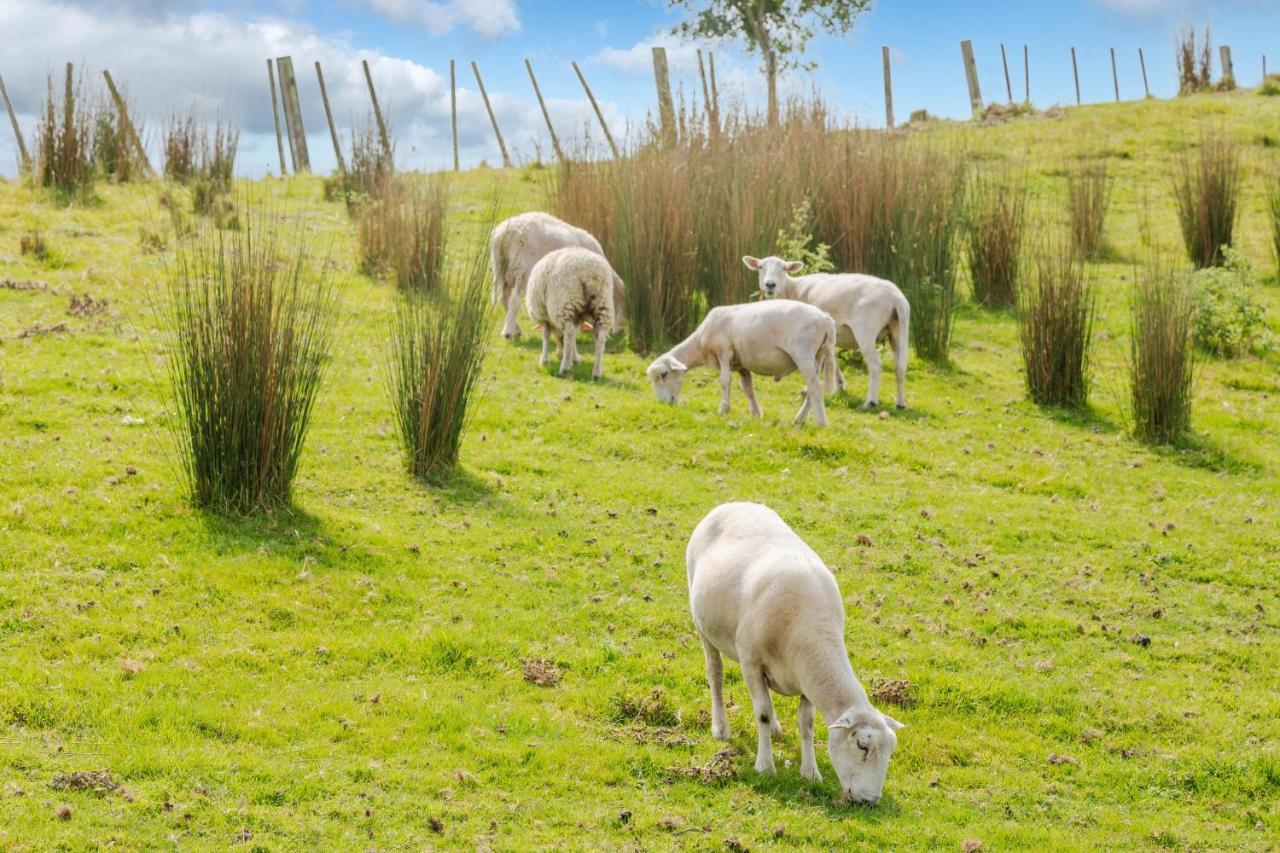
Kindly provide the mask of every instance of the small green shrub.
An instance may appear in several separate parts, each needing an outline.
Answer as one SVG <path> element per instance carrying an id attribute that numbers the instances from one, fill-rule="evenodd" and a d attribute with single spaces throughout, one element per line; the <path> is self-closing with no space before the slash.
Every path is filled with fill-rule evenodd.
<path id="1" fill-rule="evenodd" d="M 836 268 L 830 257 L 830 246 L 817 241 L 813 234 L 813 219 L 812 206 L 807 198 L 794 207 L 790 223 L 779 231 L 774 246 L 775 255 L 788 260 L 803 262 L 803 273 L 826 273 L 835 272 Z"/>
<path id="2" fill-rule="evenodd" d="M 1257 343 L 1265 325 L 1263 308 L 1254 292 L 1252 268 L 1247 259 L 1236 250 L 1228 248 L 1225 253 L 1224 267 L 1203 269 L 1193 274 L 1190 281 L 1194 299 L 1194 337 L 1196 345 L 1206 352 L 1223 357 L 1231 357 L 1246 353 Z"/>
<path id="3" fill-rule="evenodd" d="M 1280 96 L 1280 74 L 1268 74 L 1263 80 L 1258 90 L 1259 94 L 1265 96 Z"/>

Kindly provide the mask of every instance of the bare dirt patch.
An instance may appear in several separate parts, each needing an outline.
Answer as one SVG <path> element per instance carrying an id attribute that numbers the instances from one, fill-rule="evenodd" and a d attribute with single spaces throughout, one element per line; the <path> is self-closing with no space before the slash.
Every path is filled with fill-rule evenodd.
<path id="1" fill-rule="evenodd" d="M 522 661 L 523 669 L 523 677 L 526 682 L 540 686 L 550 687 L 558 685 L 562 678 L 563 674 L 561 669 L 545 659 L 538 658 L 536 659 L 526 659 Z"/>
<path id="2" fill-rule="evenodd" d="M 57 790 L 92 791 L 104 793 L 116 790 L 120 787 L 108 770 L 100 770 L 78 771 L 68 774 L 59 774 L 54 776 L 51 781 L 51 787 Z"/>
<path id="3" fill-rule="evenodd" d="M 873 678 L 870 683 L 870 694 L 877 703 L 887 703 L 905 707 L 913 706 L 916 701 L 911 692 L 913 686 L 907 679 L 895 679 Z"/>
<path id="4" fill-rule="evenodd" d="M 109 304 L 107 300 L 94 297 L 88 293 L 78 296 L 73 293 L 70 297 L 70 303 L 67 313 L 71 316 L 82 318 L 91 317 L 105 312 Z"/>
<path id="5" fill-rule="evenodd" d="M 669 777 L 694 779 L 704 784 L 713 784 L 718 782 L 737 778 L 738 772 L 735 760 L 736 750 L 730 745 L 719 751 L 703 764 L 693 764 L 687 767 L 669 767 L 666 771 Z"/>

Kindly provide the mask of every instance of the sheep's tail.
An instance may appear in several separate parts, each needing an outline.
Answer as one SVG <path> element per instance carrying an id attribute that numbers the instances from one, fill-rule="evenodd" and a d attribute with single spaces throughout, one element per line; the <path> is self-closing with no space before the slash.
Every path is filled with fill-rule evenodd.
<path id="1" fill-rule="evenodd" d="M 892 342 L 894 349 L 895 365 L 907 365 L 909 342 L 910 306 L 905 296 L 899 294 L 890 323 L 890 330 Z"/>
<path id="2" fill-rule="evenodd" d="M 835 394 L 837 389 L 837 375 L 838 365 L 835 348 L 836 336 L 834 322 L 832 322 L 821 343 L 818 355 L 818 366 L 823 379 L 824 394 L 829 396 Z"/>
<path id="3" fill-rule="evenodd" d="M 508 274 L 505 263 L 507 228 L 503 225 L 499 225 L 492 233 L 490 240 L 490 248 L 494 279 L 493 282 L 492 301 L 495 306 L 505 304 L 504 296 L 508 293 L 506 285 Z"/>

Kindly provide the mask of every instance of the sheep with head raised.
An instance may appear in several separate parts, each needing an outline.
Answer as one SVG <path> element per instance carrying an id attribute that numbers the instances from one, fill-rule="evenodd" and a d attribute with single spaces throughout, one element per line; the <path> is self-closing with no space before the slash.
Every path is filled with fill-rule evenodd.
<path id="1" fill-rule="evenodd" d="M 493 292 L 493 305 L 505 305 L 506 313 L 501 334 L 510 341 L 518 338 L 521 333 L 517 320 L 520 305 L 524 299 L 529 276 L 535 264 L 551 251 L 560 248 L 578 246 L 604 256 L 604 252 L 596 238 L 586 231 L 545 212 L 526 212 L 504 220 L 494 228 L 490 238 L 490 248 L 494 275 Z M 620 317 L 625 301 L 622 282 L 619 277 L 614 283 L 615 288 L 614 299 L 616 312 Z"/>
<path id="2" fill-rule="evenodd" d="M 757 258 L 745 255 L 743 261 L 747 268 L 759 272 L 759 290 L 763 297 L 797 300 L 822 309 L 835 320 L 837 328 L 837 345 L 845 348 L 856 347 L 861 352 L 869 373 L 869 389 L 864 408 L 878 407 L 882 365 L 878 344 L 888 338 L 893 352 L 897 385 L 897 409 L 905 408 L 905 382 L 908 357 L 910 306 L 902 291 L 892 282 L 866 274 L 812 274 L 792 277 L 804 264 L 775 257 Z M 844 376 L 838 372 L 837 381 L 840 388 L 844 388 Z"/>
<path id="3" fill-rule="evenodd" d="M 714 307 L 690 336 L 651 363 L 646 374 L 660 402 L 676 403 L 688 368 L 707 363 L 719 369 L 722 393 L 720 413 L 728 413 L 732 373 L 738 374 L 753 417 L 762 414 L 754 393 L 753 374 L 770 375 L 777 379 L 798 370 L 806 381 L 806 398 L 794 421 L 802 425 L 812 410 L 815 424 L 825 426 L 827 421 L 823 394 L 834 392 L 838 367 L 835 360 L 836 323 L 819 309 L 795 301 L 783 300 Z"/>
<path id="4" fill-rule="evenodd" d="M 549 362 L 549 342 L 552 335 L 557 336 L 561 358 L 560 373 L 564 374 L 579 361 L 576 340 L 579 325 L 584 322 L 592 323 L 595 359 L 592 378 L 599 379 L 601 375 L 603 354 L 609 331 L 618 329 L 614 293 L 620 280 L 606 259 L 596 252 L 580 247 L 555 249 L 539 260 L 530 273 L 526 294 L 526 307 L 532 321 L 542 327 L 542 347 L 540 366 Z"/>
<path id="5" fill-rule="evenodd" d="M 815 781 L 820 779 L 813 742 L 815 708 L 828 725 L 828 751 L 845 799 L 873 805 L 879 801 L 901 723 L 875 709 L 854 673 L 844 644 L 845 615 L 843 601 L 834 576 L 809 546 L 770 508 L 754 503 L 726 503 L 715 508 L 700 521 L 689 540 L 686 555 L 691 615 L 702 642 L 712 702 L 712 734 L 722 741 L 730 738 L 724 704 L 722 655 L 738 661 L 750 695 L 759 740 L 755 768 L 760 773 L 775 772 L 770 736 L 782 733 L 770 695 L 800 695 L 798 725 L 801 744 L 801 776 Z"/>

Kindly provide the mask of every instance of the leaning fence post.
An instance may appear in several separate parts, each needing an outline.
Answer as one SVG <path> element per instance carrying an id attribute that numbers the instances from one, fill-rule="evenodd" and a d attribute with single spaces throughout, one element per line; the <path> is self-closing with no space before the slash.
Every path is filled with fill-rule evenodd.
<path id="1" fill-rule="evenodd" d="M 310 169 L 305 132 L 302 119 L 296 79 L 293 69 L 291 57 L 285 56 L 276 59 L 280 87 L 294 173 L 309 173 Z"/>
<path id="2" fill-rule="evenodd" d="M 495 114 L 492 108 L 476 62 L 472 60 L 471 65 L 495 134 L 500 150 L 504 167 L 510 167 L 511 163 Z"/>
<path id="3" fill-rule="evenodd" d="M 1013 99 L 1011 80 L 1005 47 L 1001 42 L 1000 47 L 1004 75 L 1006 82 L 1008 104 L 1012 106 L 1014 102 Z"/>
<path id="4" fill-rule="evenodd" d="M 1140 64 L 1143 79 L 1145 98 L 1151 98 L 1151 93 L 1150 93 L 1143 49 L 1140 46 L 1138 49 Z"/>
<path id="5" fill-rule="evenodd" d="M 455 172 L 460 171 L 458 140 L 456 72 L 456 60 L 450 59 L 451 106 L 451 118 L 453 161 Z"/>
<path id="6" fill-rule="evenodd" d="M 982 112 L 983 104 L 971 40 L 962 40 L 961 47 L 972 112 L 976 117 Z"/>
<path id="7" fill-rule="evenodd" d="M 526 67 L 550 136 L 554 151 L 561 162 L 565 162 L 567 159 L 561 147 L 542 95 L 529 59 L 525 58 L 524 63 Z"/>
<path id="8" fill-rule="evenodd" d="M 1267 76 L 1267 59 L 1265 53 L 1262 56 L 1262 74 L 1264 81 Z"/>
<path id="9" fill-rule="evenodd" d="M 1230 47 L 1226 45 L 1221 45 L 1219 49 L 1222 69 L 1222 84 L 1225 89 L 1233 89 L 1236 87 Z"/>
<path id="10" fill-rule="evenodd" d="M 1024 82 L 1025 102 L 1029 107 L 1031 103 L 1030 92 L 1029 57 L 1029 49 L 1028 45 L 1024 43 Z"/>
<path id="11" fill-rule="evenodd" d="M 619 150 L 615 143 L 601 110 L 588 84 L 577 63 L 574 60 L 571 64 L 581 84 L 596 115 L 608 144 L 615 159 L 620 159 Z"/>
<path id="12" fill-rule="evenodd" d="M 362 60 L 363 71 L 365 76 L 379 132 L 381 144 L 384 155 L 389 163 L 393 161 L 393 156 L 386 127 L 377 97 L 370 70 L 367 60 Z"/>
<path id="13" fill-rule="evenodd" d="M 327 121 L 331 136 L 339 173 L 345 175 L 346 169 L 339 138 L 332 115 L 329 101 L 320 62 L 315 60 L 315 68 Z"/>
<path id="14" fill-rule="evenodd" d="M 267 65 L 271 95 L 274 125 L 280 163 L 281 176 L 287 175 L 288 171 L 284 153 L 284 149 L 281 134 L 279 109 L 273 60 L 267 59 Z"/>
<path id="15" fill-rule="evenodd" d="M 134 149 L 137 157 L 143 168 L 145 174 L 154 177 L 155 173 L 140 139 L 128 115 L 126 104 L 120 95 L 109 72 L 104 68 L 103 74 L 111 96 L 117 109 L 120 122 L 124 129 L 126 135 Z M 70 64 L 67 69 L 70 71 Z"/>
<path id="16" fill-rule="evenodd" d="M 708 65 L 710 88 L 713 107 L 718 120 L 719 113 L 718 108 L 718 92 L 714 57 L 714 53 L 708 53 Z"/>
<path id="17" fill-rule="evenodd" d="M 1115 48 L 1113 46 L 1110 50 L 1111 65 L 1113 73 L 1113 83 L 1116 103 L 1120 103 L 1120 95 L 1118 85 L 1118 77 Z"/>
<path id="18" fill-rule="evenodd" d="M 883 46 L 882 50 L 884 85 L 886 117 L 886 125 L 888 129 L 893 130 L 895 125 L 893 106 L 891 74 L 890 49 L 888 46 Z"/>
<path id="19" fill-rule="evenodd" d="M 665 144 L 672 145 L 676 142 L 675 116 L 669 78 L 666 50 L 661 46 L 653 46 L 652 51 L 662 136 Z"/>
<path id="20" fill-rule="evenodd" d="M 29 171 L 31 167 L 30 157 L 12 106 L 3 82 L 4 78 L 0 77 L 0 96 L 3 100 L 13 131 L 20 158 L 20 166 L 23 171 Z"/>
<path id="21" fill-rule="evenodd" d="M 1077 105 L 1081 105 L 1081 100 L 1076 51 L 1075 47 L 1071 46 L 1071 54 L 1073 70 L 1073 74 L 1075 85 L 1075 90 Z"/>
<path id="22" fill-rule="evenodd" d="M 697 54 L 698 67 L 705 107 L 707 115 L 710 136 L 714 138 L 718 135 L 718 119 L 713 108 L 702 52 L 699 48 Z"/>

